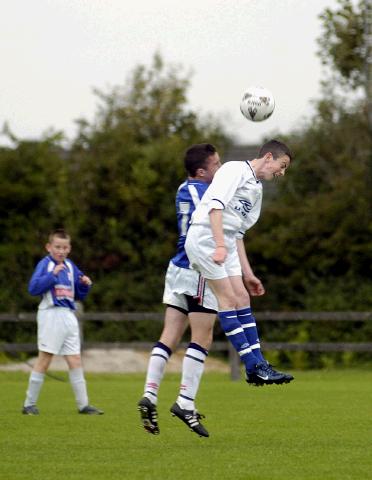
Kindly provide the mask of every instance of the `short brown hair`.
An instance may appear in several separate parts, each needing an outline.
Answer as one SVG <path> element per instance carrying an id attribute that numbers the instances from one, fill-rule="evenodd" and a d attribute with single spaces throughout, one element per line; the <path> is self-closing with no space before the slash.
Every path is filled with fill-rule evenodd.
<path id="1" fill-rule="evenodd" d="M 273 139 L 263 144 L 259 151 L 259 155 L 258 153 L 259 158 L 263 157 L 266 153 L 272 153 L 274 159 L 276 159 L 280 157 L 280 156 L 287 155 L 292 162 L 292 154 L 288 147 L 283 143 L 277 140 Z"/>
<path id="2" fill-rule="evenodd" d="M 187 149 L 185 154 L 184 161 L 185 168 L 187 172 L 191 177 L 195 177 L 196 173 L 199 168 L 206 168 L 206 160 L 217 152 L 216 148 L 212 144 L 206 143 L 196 144 Z"/>
<path id="3" fill-rule="evenodd" d="M 69 234 L 62 228 L 60 228 L 53 230 L 49 235 L 49 242 L 51 243 L 55 237 L 56 238 L 70 240 L 71 240 L 71 238 Z"/>

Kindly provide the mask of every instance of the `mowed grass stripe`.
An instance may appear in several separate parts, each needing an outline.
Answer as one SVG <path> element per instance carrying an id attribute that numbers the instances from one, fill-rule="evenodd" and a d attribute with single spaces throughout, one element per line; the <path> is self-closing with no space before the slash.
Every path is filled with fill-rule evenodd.
<path id="1" fill-rule="evenodd" d="M 42 414 L 38 417 L 23 416 L 20 412 L 29 376 L 21 373 L 0 373 L 0 478 L 6 480 L 77 479 L 81 480 L 120 479 L 212 479 L 279 480 L 296 479 L 327 480 L 372 479 L 372 456 L 370 452 L 372 408 L 372 373 L 354 370 L 296 372 L 294 382 L 284 386 L 250 387 L 243 381 L 234 383 L 224 374 L 206 374 L 203 379 L 198 399 L 198 409 L 207 416 L 204 423 L 211 436 L 207 439 L 196 436 L 178 419 L 171 417 L 169 409 L 178 394 L 179 374 L 166 375 L 160 390 L 159 411 L 160 436 L 148 435 L 140 425 L 136 404 L 142 393 L 145 375 L 98 375 L 88 374 L 87 379 L 91 403 L 105 410 L 105 415 L 97 417 L 77 415 L 70 385 L 65 374 L 65 383 L 50 379 L 45 382 L 38 405 Z"/>

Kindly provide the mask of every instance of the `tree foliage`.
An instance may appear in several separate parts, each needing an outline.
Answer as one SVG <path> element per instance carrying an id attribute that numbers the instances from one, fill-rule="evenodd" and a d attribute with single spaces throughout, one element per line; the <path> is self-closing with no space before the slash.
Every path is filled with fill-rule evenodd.
<path id="1" fill-rule="evenodd" d="M 318 41 L 320 48 L 319 55 L 323 64 L 327 66 L 333 71 L 338 72 L 338 80 L 342 83 L 354 89 L 361 86 L 365 86 L 366 80 L 366 70 L 364 66 L 366 65 L 368 51 L 367 46 L 368 39 L 366 26 L 366 22 L 371 17 L 367 14 L 368 2 L 360 0 L 356 6 L 351 0 L 338 0 L 339 7 L 334 10 L 328 8 L 320 15 L 322 30 L 322 34 Z"/>

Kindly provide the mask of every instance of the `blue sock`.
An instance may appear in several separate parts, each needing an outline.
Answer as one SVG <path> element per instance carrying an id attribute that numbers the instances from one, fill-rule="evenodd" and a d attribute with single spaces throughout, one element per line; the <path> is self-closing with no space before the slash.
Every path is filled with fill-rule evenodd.
<path id="1" fill-rule="evenodd" d="M 238 319 L 236 309 L 231 311 L 221 311 L 217 313 L 220 321 L 221 326 L 230 342 L 238 353 L 248 372 L 254 371 L 255 366 L 258 362 L 256 356 L 252 352 L 250 344 Z"/>
<path id="2" fill-rule="evenodd" d="M 258 362 L 264 362 L 266 361 L 263 356 L 261 351 L 259 338 L 256 324 L 256 320 L 253 315 L 250 307 L 245 307 L 237 310 L 237 314 L 238 318 L 253 352 L 256 357 Z"/>

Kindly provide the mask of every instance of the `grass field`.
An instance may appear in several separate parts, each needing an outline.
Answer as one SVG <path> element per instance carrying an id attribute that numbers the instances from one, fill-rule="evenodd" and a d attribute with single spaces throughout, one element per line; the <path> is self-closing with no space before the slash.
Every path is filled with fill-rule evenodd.
<path id="1" fill-rule="evenodd" d="M 244 382 L 233 382 L 224 374 L 208 374 L 204 377 L 199 395 L 198 407 L 207 417 L 204 423 L 210 433 L 210 438 L 200 438 L 189 430 L 181 421 L 171 416 L 168 411 L 178 392 L 179 375 L 166 375 L 160 391 L 159 414 L 160 436 L 149 435 L 140 427 L 136 404 L 142 393 L 144 374 L 106 375 L 87 375 L 91 403 L 105 409 L 105 416 L 88 416 L 77 415 L 69 383 L 49 379 L 45 382 L 38 405 L 41 412 L 39 417 L 25 416 L 20 413 L 28 376 L 20 373 L 0 373 L 0 480 L 21 480 L 156 479 L 208 479 L 281 480 L 296 479 L 329 480 L 372 479 L 372 456 L 370 447 L 372 435 L 372 373 L 366 371 L 333 371 L 297 372 L 295 381 L 287 386 L 250 387 Z"/>

